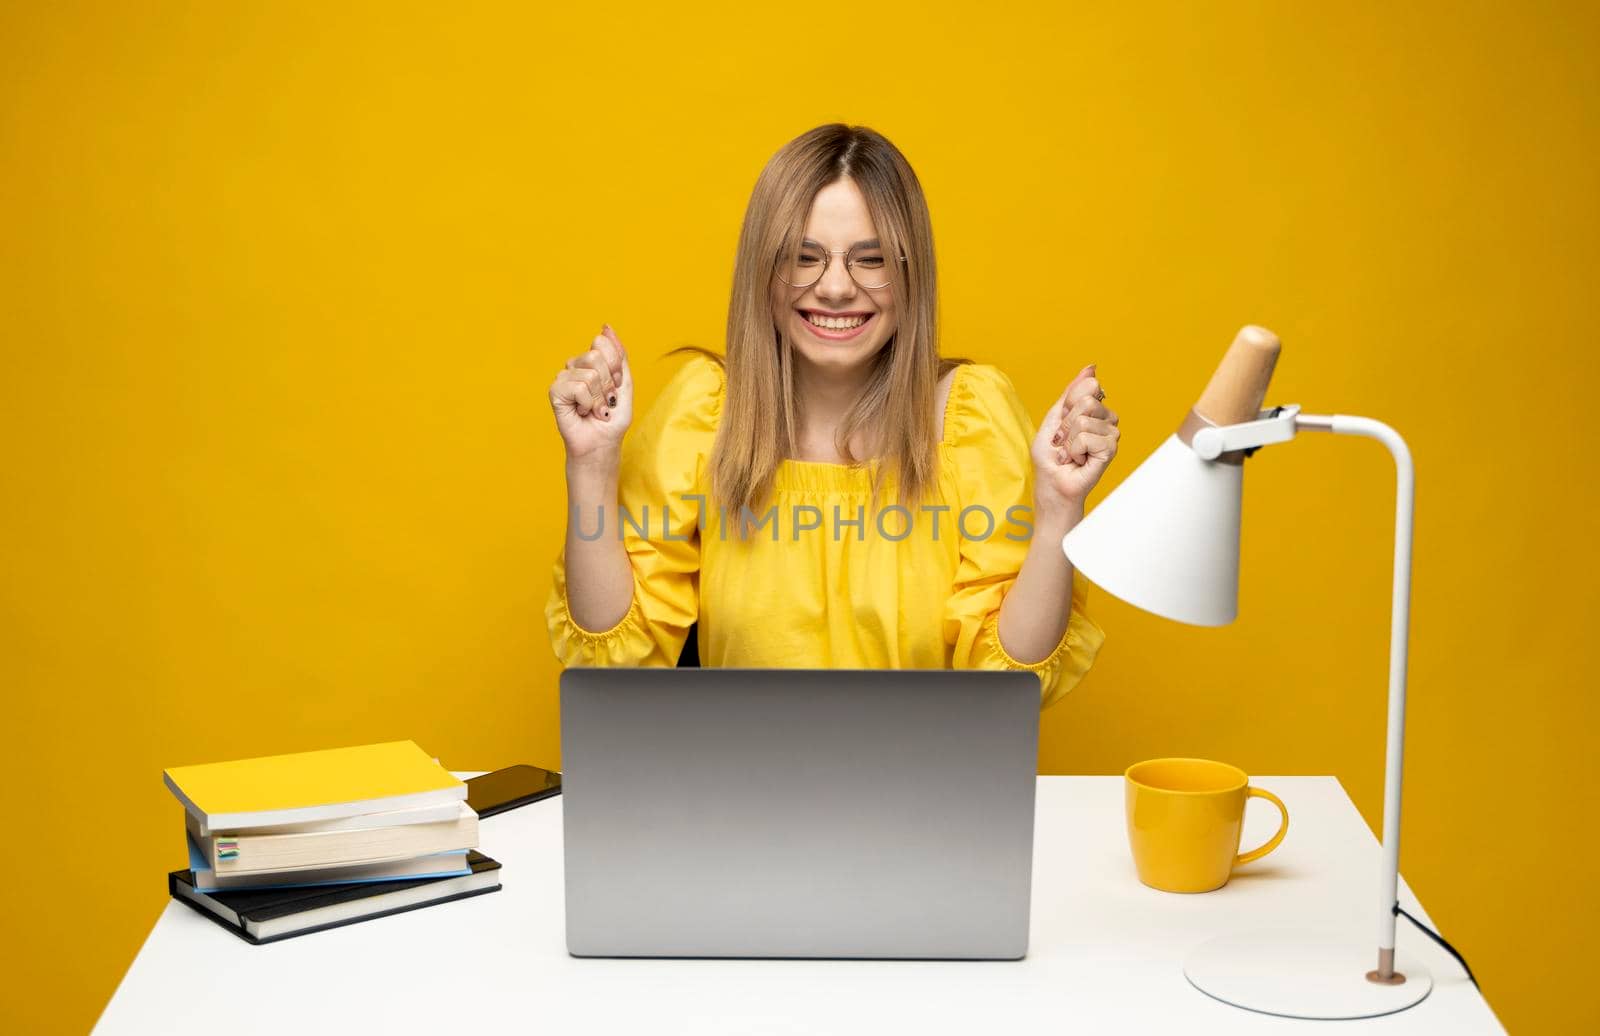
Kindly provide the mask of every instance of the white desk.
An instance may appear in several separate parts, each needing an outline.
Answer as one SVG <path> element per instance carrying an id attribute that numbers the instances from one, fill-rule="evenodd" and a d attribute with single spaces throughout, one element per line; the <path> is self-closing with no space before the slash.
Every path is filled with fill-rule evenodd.
<path id="1" fill-rule="evenodd" d="M 560 796 L 482 821 L 481 849 L 504 864 L 500 892 L 262 946 L 250 946 L 178 902 L 169 902 L 98 1023 L 98 1033 L 239 1033 L 516 1031 L 562 1033 L 886 1033 L 1160 1032 L 1351 1031 L 1480 1033 L 1505 1031 L 1454 960 L 1401 919 L 1398 945 L 1432 969 L 1435 987 L 1423 1003 L 1396 1015 L 1358 1022 L 1295 1021 L 1255 1014 L 1218 1003 L 1187 984 L 1181 966 L 1188 949 L 1221 932 L 1284 922 L 1321 925 L 1353 922 L 1373 929 L 1379 846 L 1334 777 L 1258 777 L 1252 782 L 1279 793 L 1289 808 L 1292 828 L 1276 853 L 1238 871 L 1225 889 L 1195 897 L 1160 893 L 1138 883 L 1127 847 L 1121 777 L 1042 777 L 1038 792 L 1030 950 L 1018 962 L 647 960 L 578 959 L 565 953 Z M 1277 811 L 1256 801 L 1249 809 L 1243 843 L 1254 847 L 1275 829 Z M 1428 921 L 1402 878 L 1401 906 Z"/>

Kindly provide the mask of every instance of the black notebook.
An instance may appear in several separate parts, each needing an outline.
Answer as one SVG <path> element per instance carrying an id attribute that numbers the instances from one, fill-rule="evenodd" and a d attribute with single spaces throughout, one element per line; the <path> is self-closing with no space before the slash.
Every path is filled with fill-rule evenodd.
<path id="1" fill-rule="evenodd" d="M 421 879 L 407 879 L 288 888 L 199 892 L 194 889 L 191 872 L 185 869 L 168 873 L 169 894 L 255 945 L 496 891 L 500 888 L 500 863 L 474 850 L 467 853 L 471 874 Z"/>

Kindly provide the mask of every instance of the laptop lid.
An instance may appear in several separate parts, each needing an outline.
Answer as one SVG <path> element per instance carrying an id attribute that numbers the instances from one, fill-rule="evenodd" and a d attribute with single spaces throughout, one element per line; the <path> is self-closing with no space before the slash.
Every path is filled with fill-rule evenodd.
<path id="1" fill-rule="evenodd" d="M 560 679 L 567 934 L 569 953 L 582 956 L 767 957 L 1017 959 L 1027 948 L 1040 703 L 1038 678 L 1026 671 L 950 670 L 572 669 Z"/>

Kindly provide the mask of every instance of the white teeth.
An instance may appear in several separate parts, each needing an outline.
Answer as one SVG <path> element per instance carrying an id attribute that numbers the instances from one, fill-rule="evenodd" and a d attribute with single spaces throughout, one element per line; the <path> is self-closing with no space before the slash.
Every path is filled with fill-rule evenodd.
<path id="1" fill-rule="evenodd" d="M 865 322 L 868 317 L 862 316 L 857 316 L 846 318 L 823 317 L 812 313 L 805 314 L 807 320 L 814 325 L 830 329 L 847 329 L 856 327 Z"/>

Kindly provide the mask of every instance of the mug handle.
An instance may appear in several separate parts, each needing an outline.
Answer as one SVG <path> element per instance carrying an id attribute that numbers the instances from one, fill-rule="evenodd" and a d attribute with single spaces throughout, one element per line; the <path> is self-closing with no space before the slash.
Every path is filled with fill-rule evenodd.
<path id="1" fill-rule="evenodd" d="M 1271 792 L 1251 786 L 1247 788 L 1248 798 L 1262 797 L 1275 805 L 1282 815 L 1282 823 L 1277 832 L 1263 845 L 1255 849 L 1237 856 L 1235 862 L 1235 866 L 1245 864 L 1264 857 L 1280 844 L 1286 833 L 1289 821 L 1287 809 L 1282 801 Z"/>

